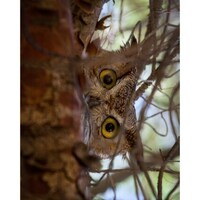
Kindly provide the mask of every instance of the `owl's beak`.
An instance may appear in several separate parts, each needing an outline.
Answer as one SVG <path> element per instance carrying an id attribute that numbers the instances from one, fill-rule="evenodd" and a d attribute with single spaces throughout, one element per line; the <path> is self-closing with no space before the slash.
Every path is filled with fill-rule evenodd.
<path id="1" fill-rule="evenodd" d="M 89 95 L 85 95 L 85 99 L 87 104 L 88 104 L 88 106 L 90 109 L 101 104 L 101 100 L 97 97 L 94 97 Z"/>

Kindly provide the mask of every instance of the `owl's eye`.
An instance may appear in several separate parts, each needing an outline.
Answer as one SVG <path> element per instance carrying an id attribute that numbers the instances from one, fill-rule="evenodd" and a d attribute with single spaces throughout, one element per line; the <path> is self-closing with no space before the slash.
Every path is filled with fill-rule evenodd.
<path id="1" fill-rule="evenodd" d="M 112 117 L 109 117 L 105 119 L 101 127 L 101 132 L 104 137 L 108 139 L 114 138 L 118 133 L 119 129 L 119 124 L 116 119 Z"/>
<path id="2" fill-rule="evenodd" d="M 103 86 L 104 87 L 107 89 L 111 89 L 116 83 L 117 77 L 115 71 L 108 69 L 104 69 L 106 70 L 101 71 L 100 75 L 100 79 Z"/>

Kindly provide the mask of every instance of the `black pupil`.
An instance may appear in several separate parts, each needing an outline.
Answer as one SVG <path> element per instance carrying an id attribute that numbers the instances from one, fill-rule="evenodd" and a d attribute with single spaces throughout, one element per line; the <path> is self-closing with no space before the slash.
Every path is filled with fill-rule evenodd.
<path id="1" fill-rule="evenodd" d="M 108 123 L 108 125 L 107 123 L 105 127 L 106 131 L 111 132 L 115 129 L 115 127 L 112 123 Z"/>
<path id="2" fill-rule="evenodd" d="M 109 75 L 105 75 L 103 78 L 103 82 L 108 85 L 112 83 L 113 81 L 112 77 Z"/>

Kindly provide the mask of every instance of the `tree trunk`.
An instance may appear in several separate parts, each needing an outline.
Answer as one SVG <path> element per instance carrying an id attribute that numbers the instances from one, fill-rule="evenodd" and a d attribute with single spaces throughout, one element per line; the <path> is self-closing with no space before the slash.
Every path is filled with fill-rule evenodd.
<path id="1" fill-rule="evenodd" d="M 87 198 L 86 189 L 88 182 L 84 172 L 84 168 L 79 164 L 74 156 L 73 149 L 81 140 L 81 118 L 82 104 L 80 90 L 77 80 L 77 68 L 73 63 L 75 56 L 81 56 L 82 52 L 87 46 L 95 29 L 99 14 L 103 5 L 102 1 L 96 1 L 96 3 L 87 4 L 82 1 L 77 1 L 71 2 L 63 0 L 54 0 L 34 1 L 22 0 L 21 3 L 21 199 L 28 200 L 62 199 L 79 200 Z M 79 20 L 82 16 L 82 21 Z M 87 18 L 84 22 L 84 17 Z"/>

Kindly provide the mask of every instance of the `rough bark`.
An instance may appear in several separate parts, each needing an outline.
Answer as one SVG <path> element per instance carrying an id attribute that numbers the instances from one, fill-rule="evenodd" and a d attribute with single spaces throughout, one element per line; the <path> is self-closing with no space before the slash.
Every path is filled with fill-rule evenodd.
<path id="1" fill-rule="evenodd" d="M 54 200 L 59 199 L 81 200 L 86 198 L 86 185 L 88 184 L 84 169 L 73 155 L 73 149 L 81 140 L 81 113 L 82 105 L 80 89 L 77 83 L 76 66 L 73 64 L 75 56 L 81 56 L 82 51 L 86 48 L 94 31 L 103 2 L 99 1 L 95 4 L 79 1 L 52 0 L 34 1 L 22 0 L 21 3 L 21 199 L 28 200 L 50 199 Z M 92 24 L 89 23 L 92 16 Z M 81 21 L 77 17 L 82 17 Z"/>

